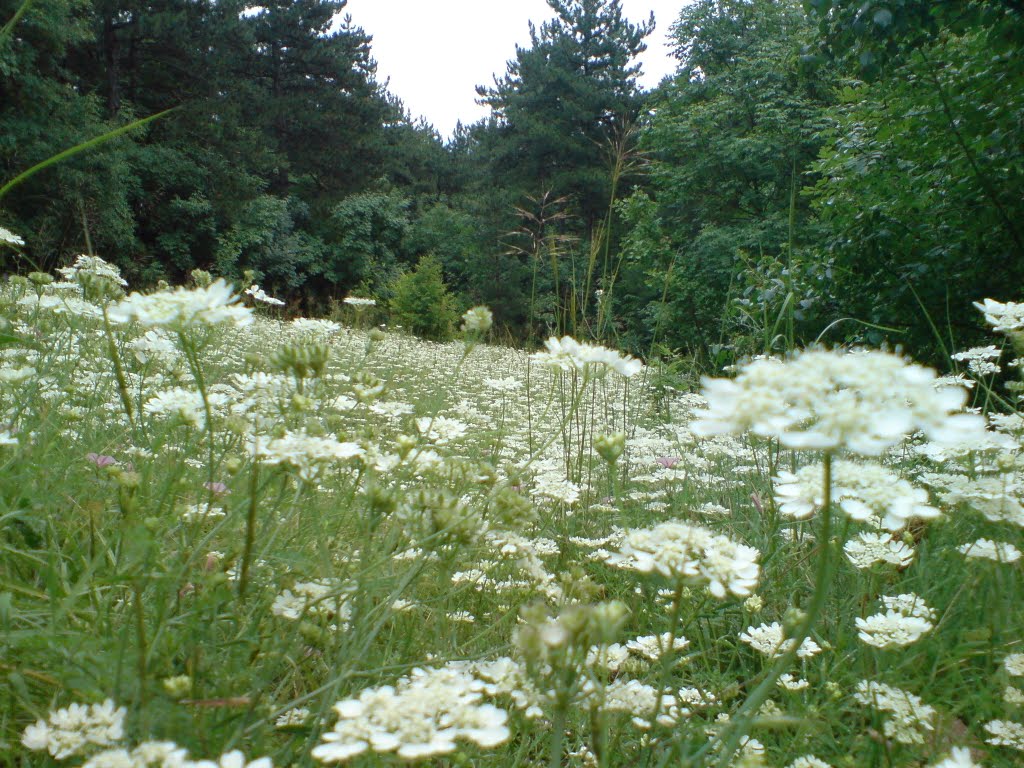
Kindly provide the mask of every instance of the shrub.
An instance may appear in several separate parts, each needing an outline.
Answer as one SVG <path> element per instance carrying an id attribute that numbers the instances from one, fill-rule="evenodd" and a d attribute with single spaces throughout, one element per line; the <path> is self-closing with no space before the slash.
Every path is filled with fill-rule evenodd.
<path id="1" fill-rule="evenodd" d="M 425 255 L 419 261 L 415 269 L 400 276 L 393 285 L 393 296 L 390 303 L 393 322 L 416 335 L 435 340 L 450 340 L 458 314 L 454 297 L 449 291 L 444 281 L 440 262 L 432 255 Z"/>

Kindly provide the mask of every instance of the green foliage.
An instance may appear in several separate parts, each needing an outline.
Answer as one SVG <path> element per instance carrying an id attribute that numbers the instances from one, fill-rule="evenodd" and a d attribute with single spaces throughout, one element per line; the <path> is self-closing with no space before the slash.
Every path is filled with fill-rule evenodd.
<path id="1" fill-rule="evenodd" d="M 821 146 L 820 130 L 827 124 L 825 110 L 832 98 L 829 85 L 834 75 L 826 69 L 809 70 L 798 53 L 813 31 L 796 2 L 714 2 L 707 0 L 686 7 L 673 29 L 681 65 L 676 77 L 656 94 L 655 113 L 642 138 L 642 147 L 652 156 L 652 196 L 658 205 L 640 204 L 631 213 L 634 231 L 627 239 L 628 254 L 648 272 L 648 294 L 665 295 L 665 303 L 654 312 L 667 344 L 703 355 L 722 344 L 749 346 L 740 338 L 749 330 L 731 326 L 728 306 L 738 279 L 745 270 L 743 255 L 791 260 L 790 247 L 801 248 L 816 242 L 806 203 L 797 195 L 792 225 L 790 215 L 795 192 L 811 182 L 805 173 Z"/>
<path id="2" fill-rule="evenodd" d="M 432 256 L 426 255 L 421 258 L 413 270 L 400 276 L 393 284 L 390 305 L 393 322 L 407 331 L 431 340 L 447 340 L 451 337 L 458 313 L 454 298 L 446 286 L 440 262 Z"/>
<path id="3" fill-rule="evenodd" d="M 1006 31 L 999 25 L 958 34 L 942 33 L 933 43 L 909 53 L 890 78 L 852 84 L 844 93 L 830 141 L 816 167 L 821 176 L 812 198 L 829 231 L 828 243 L 836 262 L 842 313 L 901 330 L 894 340 L 924 348 L 935 343 L 926 316 L 962 341 L 977 337 L 976 323 L 971 322 L 970 303 L 988 297 L 1003 299 L 1018 297 L 1024 281 L 1024 169 L 1019 148 L 1024 144 L 1024 69 L 1019 48 L 1000 45 Z M 868 336 L 878 342 L 879 332 Z"/>

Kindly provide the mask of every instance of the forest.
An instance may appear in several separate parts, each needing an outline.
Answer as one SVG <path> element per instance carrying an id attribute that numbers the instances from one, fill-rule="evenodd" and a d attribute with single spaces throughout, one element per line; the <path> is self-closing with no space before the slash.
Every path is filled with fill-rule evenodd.
<path id="1" fill-rule="evenodd" d="M 711 366 L 807 341 L 889 343 L 933 357 L 981 332 L 968 309 L 973 299 L 1018 297 L 1024 274 L 1024 21 L 1018 0 L 702 0 L 684 5 L 671 24 L 678 70 L 650 92 L 638 89 L 635 59 L 654 29 L 650 21 L 629 22 L 615 0 L 549 0 L 551 18 L 478 95 L 491 115 L 444 140 L 378 81 L 371 38 L 345 15 L 345 0 L 282 0 L 251 8 L 244 0 L 36 0 L 0 38 L 0 178 L 6 181 L 63 150 L 144 117 L 174 111 L 38 174 L 0 200 L 0 224 L 23 235 L 28 245 L 4 270 L 51 269 L 89 250 L 119 265 L 136 285 L 181 281 L 196 267 L 240 281 L 246 273 L 294 311 L 325 313 L 346 294 L 371 297 L 387 308 L 402 277 L 439 290 L 434 317 L 406 306 L 404 316 L 421 335 L 444 337 L 463 308 L 487 303 L 508 339 L 522 343 L 563 332 L 610 340 L 641 355 L 686 355 Z M 4 0 L 0 18 L 13 19 L 21 3 Z"/>

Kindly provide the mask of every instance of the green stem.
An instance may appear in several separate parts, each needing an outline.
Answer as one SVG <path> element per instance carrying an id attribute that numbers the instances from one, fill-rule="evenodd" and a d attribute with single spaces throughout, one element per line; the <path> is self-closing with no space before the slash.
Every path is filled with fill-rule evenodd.
<path id="1" fill-rule="evenodd" d="M 258 476 L 259 462 L 255 458 L 250 475 L 249 492 L 249 502 L 247 515 L 245 540 L 239 580 L 238 595 L 239 603 L 243 603 L 248 583 L 249 570 L 252 552 L 254 546 L 258 495 Z"/>
<path id="2" fill-rule="evenodd" d="M 822 610 L 828 591 L 831 566 L 831 512 L 832 456 L 826 452 L 823 463 L 823 502 L 821 517 L 819 557 L 815 579 L 815 590 L 803 620 L 792 638 L 787 641 L 792 645 L 776 662 L 765 677 L 730 720 L 718 741 L 722 746 L 717 768 L 727 768 L 741 741 L 750 731 L 754 716 L 772 692 L 779 678 L 795 661 L 799 648 L 808 637 Z M 713 739 L 704 749 L 713 744 Z"/>
<path id="3" fill-rule="evenodd" d="M 123 366 L 119 355 L 110 324 L 106 304 L 103 308 L 104 331 L 108 346 L 108 351 L 113 363 L 120 398 L 127 417 L 133 431 L 136 429 L 136 425 Z"/>

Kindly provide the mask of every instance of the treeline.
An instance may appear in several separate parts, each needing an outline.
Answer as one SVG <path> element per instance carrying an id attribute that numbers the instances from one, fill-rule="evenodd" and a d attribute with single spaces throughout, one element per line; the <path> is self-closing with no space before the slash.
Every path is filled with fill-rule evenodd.
<path id="1" fill-rule="evenodd" d="M 486 302 L 510 337 L 523 341 L 562 332 L 614 342 L 641 354 L 686 353 L 710 365 L 819 338 L 902 344 L 924 357 L 971 341 L 981 328 L 969 303 L 982 298 L 1017 299 L 1024 285 L 1024 14 L 1020 0 L 698 0 L 682 7 L 671 28 L 678 72 L 651 93 L 639 90 L 635 60 L 653 29 L 653 20 L 628 21 L 617 0 L 548 0 L 552 13 L 494 82 L 478 89 L 491 114 L 445 141 L 428 125 L 412 118 L 376 77 L 370 36 L 345 18 L 345 0 L 270 1 L 257 6 L 235 0 L 35 0 L 0 42 L 0 180 L 6 180 L 65 148 L 167 108 L 175 111 L 143 128 L 38 174 L 0 201 L 0 224 L 24 236 L 27 246 L 5 269 L 52 268 L 87 248 L 119 264 L 135 285 L 182 280 L 196 267 L 239 279 L 247 271 L 295 311 L 322 312 L 349 293 L 388 301 L 416 295 L 438 296 L 421 328 L 441 336 L 461 307 Z M 12 19 L 23 3 L 1 0 L 0 20 Z"/>

